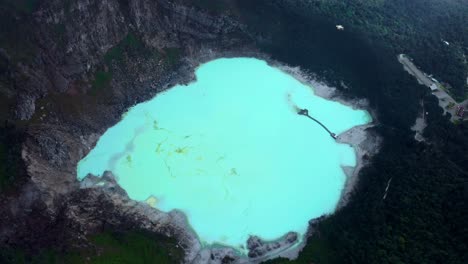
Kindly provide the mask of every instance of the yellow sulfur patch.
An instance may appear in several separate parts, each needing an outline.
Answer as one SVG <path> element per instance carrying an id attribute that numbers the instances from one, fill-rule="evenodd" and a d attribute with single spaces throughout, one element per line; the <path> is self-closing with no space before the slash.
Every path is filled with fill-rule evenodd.
<path id="1" fill-rule="evenodd" d="M 158 199 L 156 197 L 152 196 L 151 196 L 145 200 L 146 203 L 152 207 L 155 208 L 157 207 Z"/>

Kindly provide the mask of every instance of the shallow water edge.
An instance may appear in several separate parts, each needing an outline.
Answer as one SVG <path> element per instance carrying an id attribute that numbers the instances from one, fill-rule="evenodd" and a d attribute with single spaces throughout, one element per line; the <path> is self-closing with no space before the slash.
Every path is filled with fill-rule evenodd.
<path id="1" fill-rule="evenodd" d="M 328 87 L 323 83 L 313 80 L 305 74 L 298 68 L 292 68 L 270 59 L 263 54 L 252 52 L 240 55 L 238 53 L 226 54 L 217 54 L 212 52 L 208 52 L 202 56 L 198 62 L 190 61 L 190 69 L 194 70 L 199 65 L 211 60 L 222 57 L 252 57 L 267 61 L 269 65 L 281 69 L 307 85 L 314 87 L 315 94 L 326 99 L 340 102 L 346 105 L 351 106 L 355 109 L 362 109 L 367 107 L 365 100 L 353 101 L 347 101 L 340 98 L 336 89 Z M 371 114 L 373 122 L 369 124 L 359 127 L 355 127 L 338 135 L 338 141 L 352 146 L 355 150 L 357 163 L 355 168 L 351 172 L 345 168 L 347 175 L 347 180 L 337 208 L 340 208 L 346 204 L 345 196 L 351 191 L 357 179 L 357 175 L 359 171 L 365 164 L 363 160 L 363 155 L 371 155 L 378 150 L 379 140 L 373 136 L 368 135 L 371 127 L 375 124 L 376 120 L 371 111 L 367 110 Z M 302 248 L 300 245 L 294 244 L 288 247 L 282 247 L 281 250 L 275 250 L 268 253 L 259 258 L 252 259 L 241 256 L 231 249 L 214 246 L 210 248 L 204 248 L 199 244 L 186 249 L 188 252 L 187 261 L 198 263 L 205 263 L 207 253 L 207 249 L 212 255 L 214 251 L 219 255 L 235 255 L 239 263 L 251 263 L 268 259 L 279 255 L 291 258 L 294 258 L 297 252 Z M 185 218 L 181 218 L 185 220 L 178 219 L 175 224 L 179 228 L 183 228 L 185 233 L 192 234 L 188 236 L 193 238 L 193 233 Z M 82 183 L 82 188 L 94 188 L 106 185 L 102 181 L 89 180 L 84 180 Z M 281 242 L 285 238 L 272 241 L 274 243 Z M 194 80 L 194 71 L 192 71 L 190 80 Z M 171 212 L 166 214 L 182 214 L 180 212 Z M 145 203 L 141 202 L 142 206 L 146 207 Z M 86 178 L 93 179 L 92 175 Z M 165 214 L 159 211 L 158 214 Z M 307 241 L 305 236 L 303 241 Z M 167 88 L 173 87 L 169 85 Z M 157 209 L 149 209 L 157 211 Z"/>

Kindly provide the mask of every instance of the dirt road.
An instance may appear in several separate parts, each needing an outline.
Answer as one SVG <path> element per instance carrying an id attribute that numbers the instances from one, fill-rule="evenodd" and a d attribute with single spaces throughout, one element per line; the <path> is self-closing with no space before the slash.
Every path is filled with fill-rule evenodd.
<path id="1" fill-rule="evenodd" d="M 461 119 L 456 115 L 456 106 L 459 105 L 463 106 L 468 110 L 468 99 L 460 103 L 458 103 L 446 92 L 442 89 L 440 83 L 433 80 L 415 66 L 413 62 L 404 54 L 400 54 L 398 57 L 399 62 L 403 65 L 404 69 L 418 80 L 418 82 L 432 89 L 432 94 L 436 96 L 439 100 L 439 106 L 443 109 L 445 114 L 448 112 L 452 115 L 451 120 L 454 121 Z M 467 114 L 465 114 L 464 120 L 468 120 Z"/>

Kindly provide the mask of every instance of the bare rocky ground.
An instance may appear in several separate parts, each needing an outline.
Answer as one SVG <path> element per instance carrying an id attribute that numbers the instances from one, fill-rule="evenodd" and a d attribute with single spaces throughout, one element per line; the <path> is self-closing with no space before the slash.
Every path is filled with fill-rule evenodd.
<path id="1" fill-rule="evenodd" d="M 185 6 L 182 1 L 150 0 L 131 0 L 125 6 L 118 0 L 97 1 L 81 0 L 68 5 L 59 0 L 51 0 L 41 6 L 27 22 L 35 25 L 36 30 L 32 36 L 38 53 L 28 62 L 16 62 L 8 50 L 0 50 L 0 57 L 9 63 L 8 79 L 14 80 L 12 86 L 5 89 L 16 98 L 16 123 L 25 126 L 26 137 L 21 151 L 28 177 L 27 181 L 15 195 L 3 197 L 0 202 L 0 245 L 7 247 L 26 247 L 32 251 L 45 247 L 85 247 L 89 244 L 86 237 L 107 227 L 141 229 L 177 238 L 185 253 L 185 263 L 220 263 L 224 261 L 239 263 L 256 263 L 280 254 L 298 242 L 297 234 L 289 233 L 277 241 L 265 242 L 253 236 L 249 241 L 249 256 L 241 257 L 229 248 L 202 248 L 194 232 L 187 227 L 185 216 L 180 212 L 163 213 L 146 204 L 130 200 L 109 172 L 102 178 L 89 176 L 81 183 L 76 180 L 76 164 L 89 152 L 106 129 L 118 122 L 128 107 L 151 98 L 159 92 L 176 84 L 191 82 L 194 77 L 194 69 L 201 63 L 218 57 L 253 56 L 268 59 L 266 55 L 262 55 L 252 46 L 253 38 L 241 23 L 228 16 L 210 14 Z M 341 142 L 352 144 L 358 150 L 359 166 L 349 175 L 356 175 L 368 156 L 377 151 L 378 141 L 366 140 L 369 128 L 361 127 L 338 136 Z M 109 54 L 130 35 L 135 36 L 143 46 L 137 55 L 117 50 L 118 59 L 103 63 Z M 340 98 L 327 93 L 329 88 L 316 82 L 317 94 L 336 100 Z M 98 89 L 99 74 L 110 77 L 108 84 Z M 367 107 L 361 102 L 347 102 L 356 107 Z"/>

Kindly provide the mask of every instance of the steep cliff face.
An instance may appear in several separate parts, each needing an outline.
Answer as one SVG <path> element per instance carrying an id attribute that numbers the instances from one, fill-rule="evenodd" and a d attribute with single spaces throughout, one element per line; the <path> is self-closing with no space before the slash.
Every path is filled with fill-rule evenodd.
<path id="1" fill-rule="evenodd" d="M 195 52 L 204 46 L 228 47 L 239 42 L 240 38 L 232 38 L 242 32 L 242 28 L 238 23 L 226 16 L 212 16 L 196 9 L 178 4 L 177 1 L 162 1 L 134 0 L 130 1 L 118 0 L 94 1 L 45 1 L 33 14 L 16 16 L 18 23 L 23 23 L 34 28 L 29 40 L 32 45 L 33 52 L 30 61 L 24 62 L 11 61 L 13 68 L 12 74 L 16 82 L 19 97 L 16 114 L 21 119 L 26 120 L 31 118 L 35 111 L 35 100 L 46 95 L 49 91 L 64 92 L 69 90 L 75 81 L 87 81 L 100 63 L 107 52 L 121 41 L 130 33 L 138 36 L 147 48 L 161 51 L 167 48 L 179 48 L 182 52 L 187 54 Z M 2 50 L 3 58 L 12 59 L 8 50 Z"/>
<path id="2" fill-rule="evenodd" d="M 250 40 L 241 24 L 225 15 L 210 14 L 185 5 L 180 1 L 152 0 L 83 0 L 71 1 L 54 0 L 41 2 L 32 12 L 12 12 L 6 7 L 0 9 L 0 13 L 7 16 L 13 29 L 2 28 L 2 36 L 13 37 L 23 28 L 33 29 L 23 32 L 17 47 L 10 45 L 0 45 L 0 99 L 4 98 L 13 107 L 8 119 L 25 124 L 26 136 L 23 144 L 22 155 L 29 180 L 16 195 L 4 198 L 0 203 L 0 244 L 7 246 L 19 246 L 37 249 L 46 246 L 86 244 L 86 235 L 106 226 L 142 228 L 151 231 L 178 237 L 184 247 L 190 249 L 185 261 L 193 260 L 201 246 L 193 232 L 185 228 L 184 217 L 177 213 L 165 214 L 149 208 L 128 199 L 124 191 L 117 187 L 111 176 L 103 178 L 106 188 L 95 188 L 91 179 L 82 187 L 76 179 L 76 165 L 90 150 L 102 133 L 110 126 L 116 123 L 125 110 L 134 104 L 151 98 L 158 92 L 178 83 L 184 83 L 193 79 L 193 70 L 200 62 L 218 54 L 249 51 Z M 24 47 L 28 48 L 28 57 L 16 56 L 27 52 L 17 52 Z"/>

